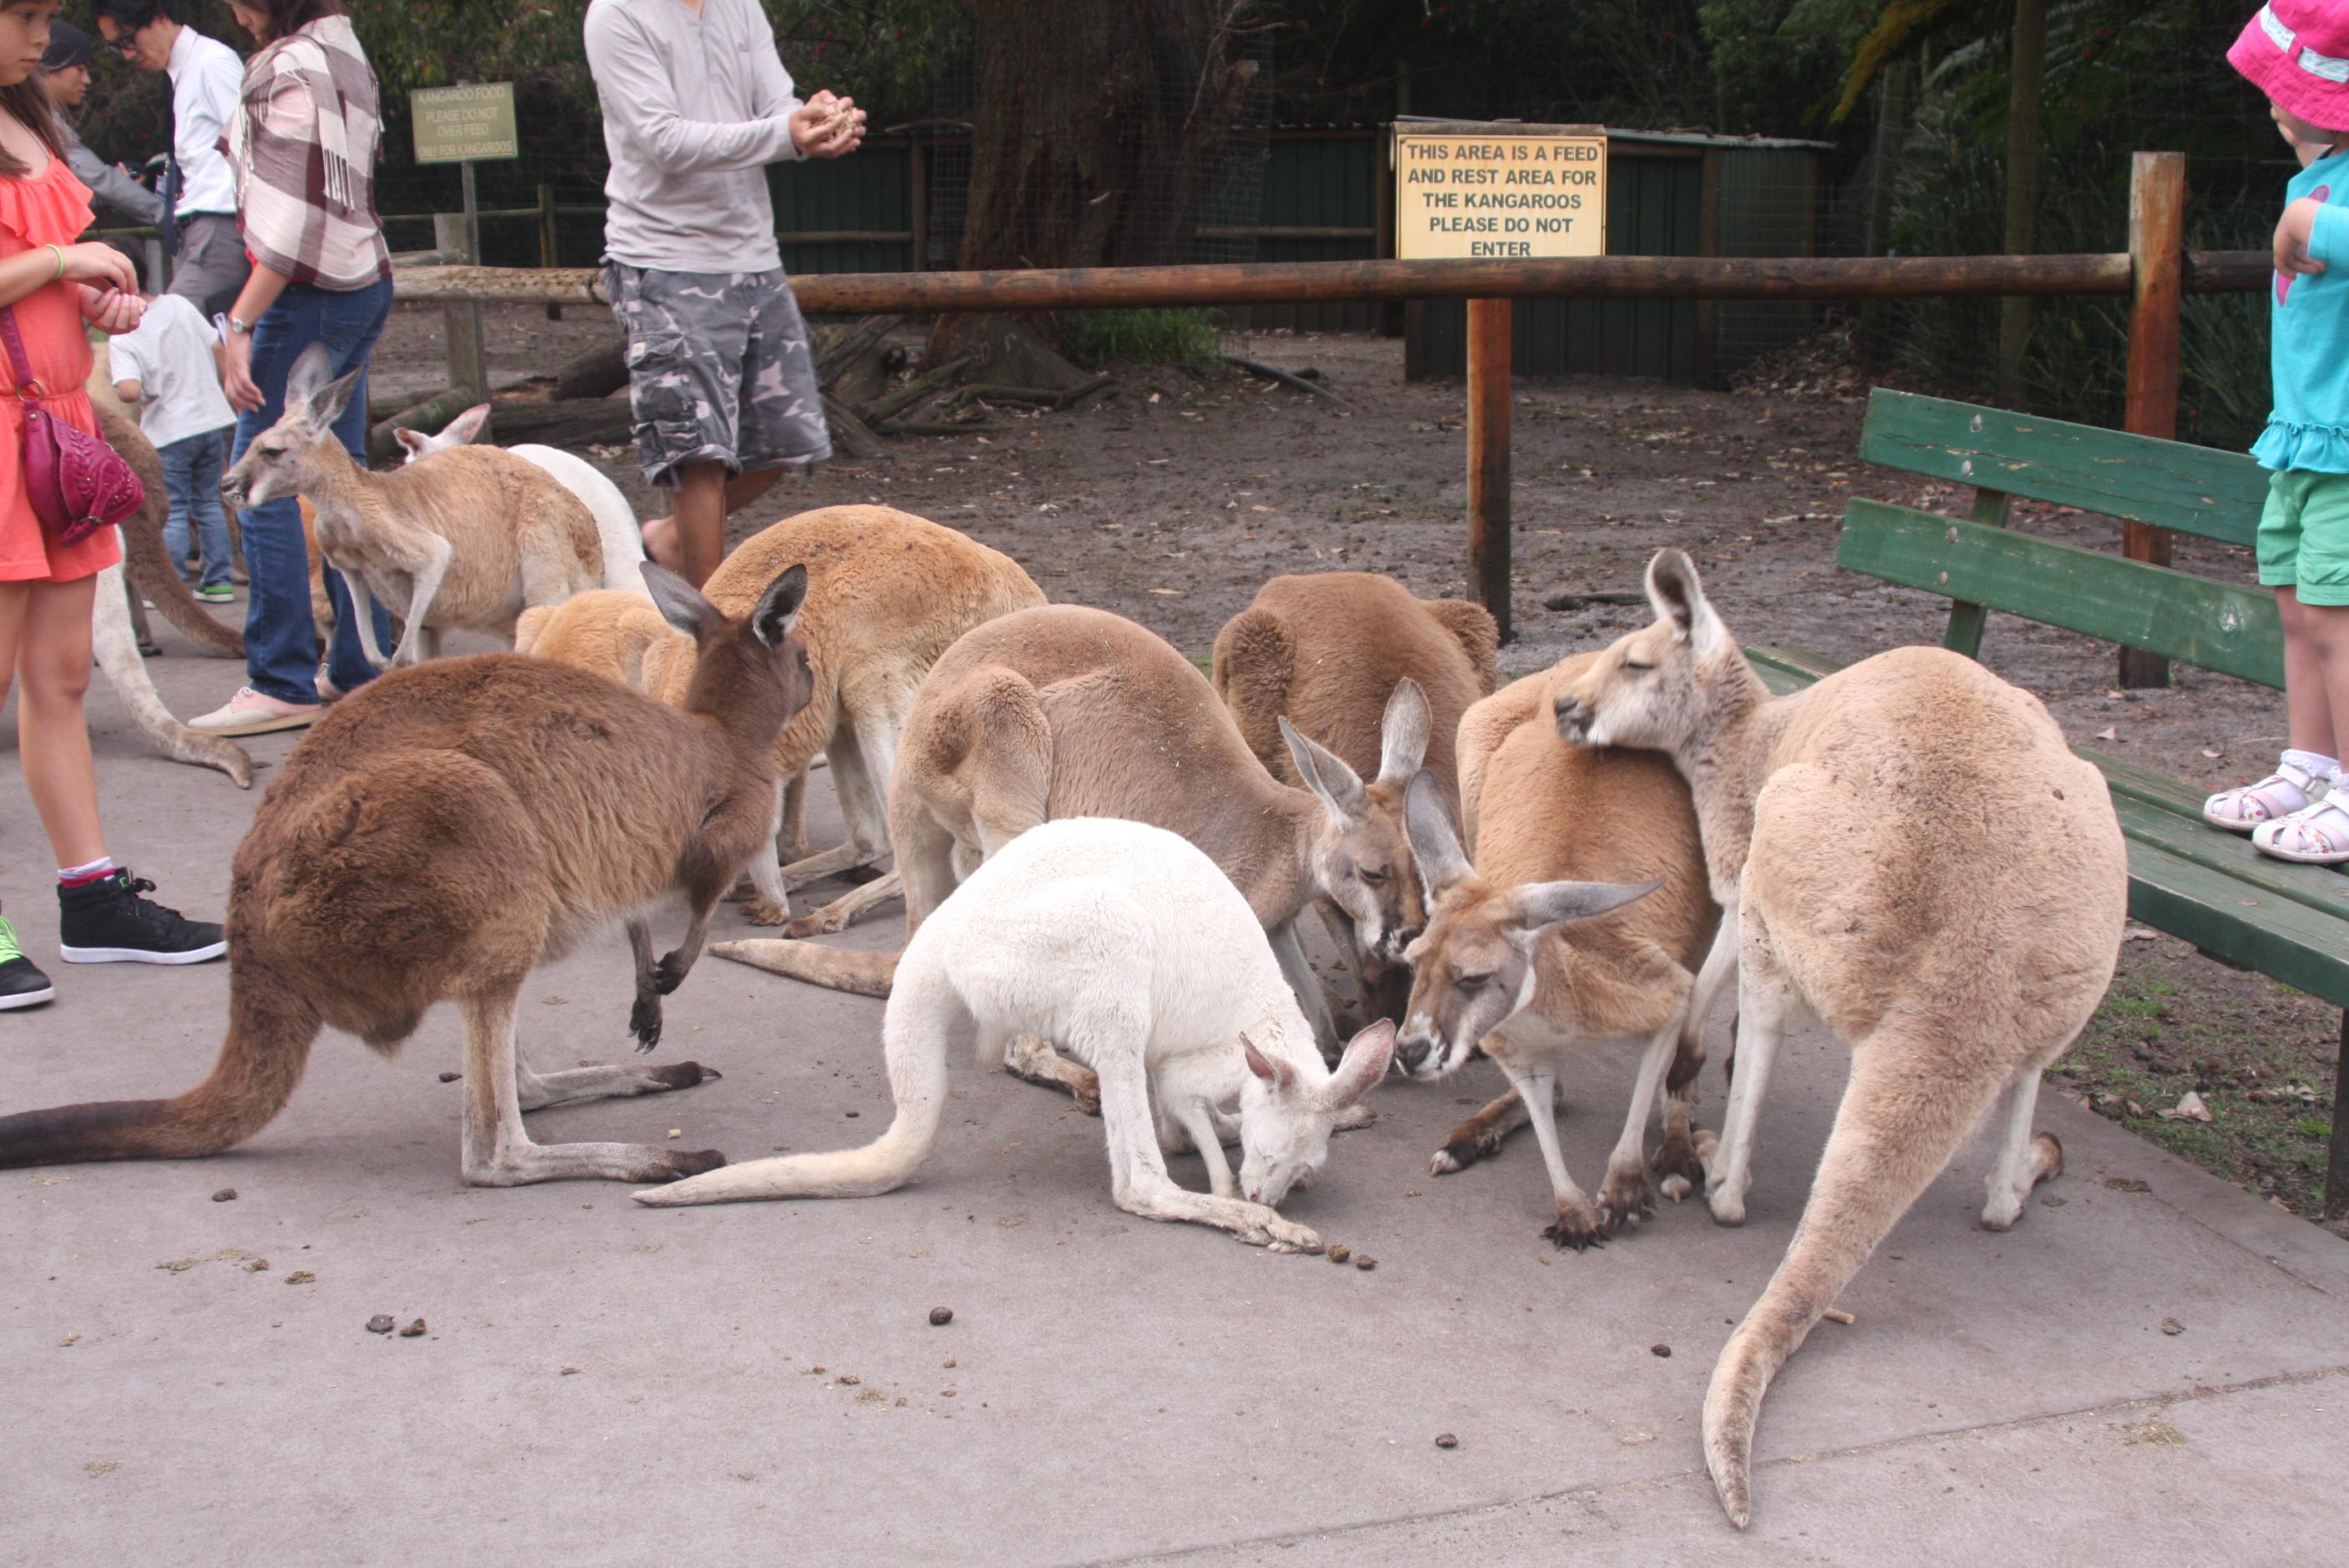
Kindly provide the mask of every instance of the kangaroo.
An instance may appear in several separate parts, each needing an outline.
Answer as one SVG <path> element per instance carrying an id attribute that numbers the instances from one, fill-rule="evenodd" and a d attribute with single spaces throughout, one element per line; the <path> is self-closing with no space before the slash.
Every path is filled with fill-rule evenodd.
<path id="1" fill-rule="evenodd" d="M 1206 852 L 1239 889 L 1265 930 L 1328 1062 L 1339 1059 L 1337 1030 L 1319 981 L 1307 964 L 1296 921 L 1316 894 L 1330 897 L 1353 918 L 1361 948 L 1391 956 L 1414 934 L 1404 918 L 1412 868 L 1402 825 L 1367 807 L 1362 784 L 1345 762 L 1287 729 L 1309 789 L 1278 783 L 1256 759 L 1205 676 L 1175 649 L 1143 626 L 1103 611 L 1062 604 L 1010 614 L 968 633 L 939 659 L 915 701 L 890 805 L 891 837 L 905 885 L 909 939 L 969 871 L 1039 822 L 1069 816 L 1100 816 L 1143 821 L 1176 832 Z M 785 941 L 724 944 L 720 954 L 832 987 L 885 995 L 895 954 L 854 953 Z M 1098 1102 L 1093 1073 L 1057 1057 L 1041 1037 L 1024 1034 L 1010 1042 L 1006 1066 L 1017 1076 L 1063 1088 L 1090 1109 Z"/>
<path id="2" fill-rule="evenodd" d="M 1479 804 L 1473 865 L 1432 771 L 1412 784 L 1406 816 L 1414 856 L 1429 892 L 1429 924 L 1407 954 L 1415 977 L 1397 1057 L 1409 1075 L 1432 1080 L 1455 1072 L 1480 1046 L 1507 1075 L 1515 1093 L 1464 1122 L 1430 1163 L 1436 1175 L 1456 1171 L 1495 1149 L 1516 1124 L 1530 1121 L 1550 1173 L 1557 1219 L 1543 1233 L 1561 1247 L 1587 1248 L 1652 1211 L 1643 1130 L 1668 1068 L 1673 1068 L 1664 1138 L 1653 1167 L 1675 1202 L 1703 1180 L 1702 1148 L 1689 1122 L 1702 1041 L 1684 1044 L 1694 973 L 1711 944 L 1717 921 L 1686 785 L 1656 753 L 1578 750 L 1557 735 L 1553 695 L 1596 656 L 1581 654 L 1476 704 L 1460 724 L 1463 789 Z M 1552 1112 L 1560 1061 L 1587 1046 L 1631 1038 L 1646 1042 L 1630 1106 L 1596 1204 L 1567 1173 Z M 1638 892 L 1650 894 L 1612 919 L 1591 918 Z M 1692 1046 L 1693 1060 L 1682 1068 L 1675 1056 Z"/>
<path id="3" fill-rule="evenodd" d="M 1002 1058 L 1005 1040 L 1022 1031 L 1048 1031 L 1098 1075 L 1115 1204 L 1143 1218 L 1206 1223 L 1277 1251 L 1321 1252 L 1319 1236 L 1273 1212 L 1288 1191 L 1323 1165 L 1335 1121 L 1382 1078 L 1393 1047 L 1393 1026 L 1381 1021 L 1354 1037 L 1334 1074 L 1325 1068 L 1254 912 L 1212 860 L 1175 834 L 1133 821 L 1075 819 L 1039 826 L 990 859 L 907 942 L 882 1026 L 895 1114 L 883 1137 L 859 1150 L 761 1160 L 635 1194 L 637 1202 L 664 1207 L 759 1198 L 878 1195 L 905 1183 L 934 1145 L 946 1103 L 949 1035 L 966 1020 L 976 1023 L 982 1064 Z M 1165 1169 L 1161 1140 L 1198 1150 L 1211 1182 L 1208 1196 L 1177 1189 Z M 1243 1161 L 1236 1183 L 1221 1146 L 1235 1122 Z"/>
<path id="4" fill-rule="evenodd" d="M 370 473 L 353 461 L 331 429 L 353 394 L 359 371 L 329 383 L 330 356 L 320 344 L 300 355 L 288 376 L 285 414 L 257 438 L 222 480 L 223 493 L 233 505 L 247 507 L 298 491 L 315 505 L 319 552 L 349 583 L 363 650 L 376 665 L 411 664 L 438 651 L 438 633 L 459 628 L 488 632 L 512 643 L 514 620 L 523 607 L 556 603 L 603 583 L 603 567 L 595 519 L 574 495 L 543 469 L 495 448 L 457 448 L 383 474 Z M 370 600 L 398 608 L 406 624 L 388 662 L 375 642 Z"/>
<path id="5" fill-rule="evenodd" d="M 559 448 L 524 443 L 504 449 L 546 470 L 575 496 L 593 516 L 602 552 L 603 588 L 645 593 L 642 568 L 645 559 L 640 524 L 625 495 L 606 475 L 584 459 Z M 412 463 L 433 451 L 469 444 L 477 439 L 491 413 L 491 405 L 483 403 L 457 415 L 438 435 L 429 436 L 405 428 L 393 432 Z"/>
<path id="6" fill-rule="evenodd" d="M 1769 1381 L 1880 1241 L 1996 1103 L 2000 1145 L 1981 1222 L 1995 1232 L 2013 1225 L 2035 1183 L 2062 1173 L 2061 1146 L 2032 1127 L 2041 1071 L 2064 1052 L 2105 995 L 2126 920 L 2126 847 L 2102 776 L 2071 753 L 2042 703 L 1961 655 L 1939 648 L 1904 647 L 1870 657 L 1789 696 L 1772 699 L 1709 601 L 1686 554 L 1666 550 L 1651 562 L 1645 583 L 1658 620 L 1599 654 L 1554 699 L 1559 732 L 1576 745 L 1650 747 L 1667 753 L 1691 786 L 1724 947 L 1738 984 L 1736 1069 L 1708 1196 L 1718 1222 L 1743 1223 L 1756 1119 L 1784 1026 L 1797 1016 L 1815 1015 L 1853 1052 L 1851 1074 L 1802 1217 L 1785 1258 L 1715 1364 L 1702 1412 L 1705 1458 L 1729 1519 L 1743 1529 L 1751 1517 L 1750 1449 Z"/>
<path id="7" fill-rule="evenodd" d="M 1497 686 L 1497 627 L 1487 610 L 1463 600 L 1420 600 L 1390 578 L 1363 572 L 1277 576 L 1260 587 L 1251 603 L 1224 625 L 1214 644 L 1211 679 L 1257 758 L 1282 782 L 1304 785 L 1278 727 L 1281 716 L 1372 782 L 1365 788 L 1372 808 L 1399 817 L 1409 781 L 1424 762 L 1448 799 L 1458 800 L 1454 738 L 1464 712 Z M 1407 966 L 1351 951 L 1351 966 L 1366 1014 L 1402 1020 L 1412 981 Z M 1340 949 L 1352 949 L 1350 933 L 1340 911 L 1324 901 L 1319 909 Z M 1425 710 L 1413 726 L 1406 710 L 1413 699 Z"/>
<path id="8" fill-rule="evenodd" d="M 998 616 L 1044 603 L 1044 595 L 1015 561 L 951 529 L 885 506 L 842 506 L 819 509 L 780 521 L 738 545 L 704 585 L 712 602 L 730 612 L 755 598 L 763 581 L 785 561 L 805 562 L 811 577 L 798 632 L 813 671 L 813 696 L 777 740 L 777 777 L 799 779 L 819 754 L 827 756 L 847 827 L 846 842 L 781 867 L 773 851 L 749 857 L 755 895 L 746 911 L 753 924 L 782 924 L 796 937 L 837 931 L 900 891 L 895 871 L 793 921 L 787 911 L 787 890 L 867 865 L 891 852 L 887 794 L 917 687 L 936 660 L 965 633 Z M 570 658 L 622 679 L 629 658 L 636 661 L 640 689 L 672 703 L 681 702 L 695 672 L 692 645 L 650 625 L 623 597 L 588 594 L 533 619 L 533 652 Z"/>
<path id="9" fill-rule="evenodd" d="M 234 856 L 229 913 L 230 1028 L 211 1078 L 175 1099 L 87 1104 L 0 1117 L 0 1166 L 212 1155 L 265 1127 L 292 1096 L 321 1025 L 333 1025 L 389 1055 L 438 1000 L 456 1000 L 466 1022 L 461 1171 L 466 1182 L 499 1186 L 578 1177 L 659 1181 L 721 1166 L 722 1154 L 617 1143 L 535 1144 L 521 1112 L 563 1102 L 689 1088 L 713 1075 L 694 1063 L 534 1072 L 515 1049 L 517 995 L 533 969 L 616 919 L 626 922 L 636 966 L 631 1027 L 647 1050 L 661 1037 L 661 1002 L 697 962 L 712 909 L 752 845 L 771 831 L 773 738 L 810 691 L 804 652 L 790 634 L 807 581 L 798 566 L 778 575 L 747 617 L 729 620 L 676 575 L 648 567 L 647 583 L 667 614 L 695 631 L 700 653 L 692 701 L 679 711 L 577 670 L 505 653 L 398 670 L 336 703 L 293 749 Z M 682 892 L 690 920 L 678 948 L 654 963 L 648 910 Z"/>

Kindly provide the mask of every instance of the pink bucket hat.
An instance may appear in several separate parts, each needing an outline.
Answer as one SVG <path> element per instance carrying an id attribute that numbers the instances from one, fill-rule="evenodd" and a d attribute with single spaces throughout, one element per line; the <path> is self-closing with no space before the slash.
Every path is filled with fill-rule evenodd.
<path id="1" fill-rule="evenodd" d="M 2234 67 L 2287 112 L 2324 129 L 2349 130 L 2349 4 L 2340 0 L 2271 0 L 2244 29 L 2227 55 Z"/>

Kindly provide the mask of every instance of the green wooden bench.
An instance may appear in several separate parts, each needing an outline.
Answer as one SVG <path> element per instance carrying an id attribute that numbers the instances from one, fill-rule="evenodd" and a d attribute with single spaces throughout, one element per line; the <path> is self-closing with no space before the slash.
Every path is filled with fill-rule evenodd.
<path id="1" fill-rule="evenodd" d="M 1977 488 L 1968 521 L 1865 499 L 1849 501 L 1837 555 L 1842 567 L 1953 600 L 1944 646 L 1975 656 L 1992 610 L 2282 688 L 2281 625 L 2272 593 L 2029 536 L 2007 526 L 2010 498 L 2024 497 L 2244 546 L 2251 544 L 2267 488 L 2266 474 L 2248 456 L 1881 389 L 1871 396 L 1859 449 L 1865 461 Z M 2199 816 L 2206 790 L 2107 754 L 2077 748 L 2105 773 L 2129 849 L 2130 915 L 2231 965 L 2269 975 L 2344 1008 L 2325 1192 L 2328 1213 L 2349 1207 L 2349 1120 L 2339 1102 L 2349 1079 L 2349 875 L 2259 856 L 2246 839 L 2209 828 Z M 1798 649 L 1754 648 L 1749 657 L 1775 691 L 1794 690 L 1838 666 Z"/>

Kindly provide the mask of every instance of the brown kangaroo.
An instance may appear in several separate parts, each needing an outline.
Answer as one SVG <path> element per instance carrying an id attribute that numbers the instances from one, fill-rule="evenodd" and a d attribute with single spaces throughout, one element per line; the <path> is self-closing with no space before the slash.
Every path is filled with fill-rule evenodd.
<path id="1" fill-rule="evenodd" d="M 796 564 L 776 577 L 747 616 L 731 621 L 677 576 L 647 566 L 647 586 L 674 623 L 691 629 L 700 650 L 691 700 L 674 709 L 594 675 L 521 655 L 498 654 L 401 668 L 339 701 L 293 750 L 234 855 L 228 920 L 231 1026 L 211 1078 L 175 1099 L 83 1104 L 0 1118 L 0 1166 L 214 1154 L 267 1126 L 293 1094 L 320 1026 L 331 1024 L 389 1055 L 436 1001 L 456 1000 L 466 1022 L 462 1177 L 482 1186 L 585 1177 L 658 1182 L 718 1168 L 722 1154 L 618 1143 L 534 1144 L 521 1112 L 563 1102 L 688 1088 L 713 1075 L 694 1063 L 534 1073 L 515 1049 L 515 1010 L 522 984 L 538 965 L 616 919 L 626 922 L 636 959 L 636 996 L 630 1025 L 647 1050 L 659 1039 L 661 1002 L 698 958 L 711 912 L 750 850 L 772 833 L 774 737 L 807 699 L 812 679 L 792 627 L 807 579 Z M 684 940 L 656 965 L 646 911 L 679 892 L 691 913 Z"/>
<path id="2" fill-rule="evenodd" d="M 1459 802 L 1454 741 L 1464 713 L 1497 686 L 1497 627 L 1487 610 L 1462 600 L 1420 600 L 1395 581 L 1377 573 L 1338 572 L 1274 577 L 1217 634 L 1210 677 L 1254 753 L 1277 779 L 1305 785 L 1278 727 L 1282 717 L 1363 777 L 1371 806 L 1400 820 L 1405 790 L 1421 766 L 1432 771 L 1448 801 Z M 1344 913 L 1323 899 L 1316 907 L 1341 950 L 1349 951 L 1365 1015 L 1402 1022 L 1412 983 L 1409 966 L 1356 948 Z"/>

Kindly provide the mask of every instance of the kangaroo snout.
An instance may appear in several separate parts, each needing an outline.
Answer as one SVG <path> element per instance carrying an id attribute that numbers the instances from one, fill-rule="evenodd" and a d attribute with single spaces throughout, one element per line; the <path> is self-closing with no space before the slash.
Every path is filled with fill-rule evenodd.
<path id="1" fill-rule="evenodd" d="M 1570 694 L 1561 694 L 1555 699 L 1554 709 L 1557 729 L 1562 738 L 1572 744 L 1584 744 L 1588 738 L 1593 717 L 1590 707 L 1579 698 Z"/>
<path id="2" fill-rule="evenodd" d="M 1408 1022 L 1398 1039 L 1394 1058 L 1407 1077 L 1420 1078 L 1436 1054 L 1441 1043 L 1427 1020 L 1415 1018 Z"/>

